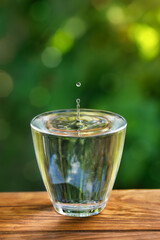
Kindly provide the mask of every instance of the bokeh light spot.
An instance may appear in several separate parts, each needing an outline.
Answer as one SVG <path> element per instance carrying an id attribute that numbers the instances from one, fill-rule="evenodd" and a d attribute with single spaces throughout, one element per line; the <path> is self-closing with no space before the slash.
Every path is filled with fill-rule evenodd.
<path id="1" fill-rule="evenodd" d="M 125 21 L 125 17 L 123 9 L 119 6 L 114 6 L 110 7 L 107 11 L 106 14 L 107 19 L 113 24 L 118 25 L 123 24 Z"/>
<path id="2" fill-rule="evenodd" d="M 42 107 L 46 106 L 49 102 L 50 100 L 50 96 L 49 92 L 46 88 L 39 86 L 34 88 L 33 88 L 30 93 L 30 96 L 29 96 L 31 104 L 36 107 Z"/>
<path id="3" fill-rule="evenodd" d="M 41 58 L 44 65 L 49 68 L 57 67 L 60 63 L 62 61 L 62 57 L 61 52 L 57 49 L 53 47 L 47 47 L 42 53 Z"/>
<path id="4" fill-rule="evenodd" d="M 8 97 L 12 91 L 13 89 L 13 81 L 10 75 L 7 73 L 3 71 L 0 71 L 0 97 Z"/>
<path id="5" fill-rule="evenodd" d="M 160 23 L 160 10 L 159 8 L 156 14 L 156 17 L 159 23 Z"/>
<path id="6" fill-rule="evenodd" d="M 136 42 L 140 53 L 141 57 L 147 60 L 153 59 L 154 58 L 158 55 L 159 51 L 159 35 L 157 31 L 153 28 L 145 24 L 135 24 L 130 28 L 129 33 L 130 38 Z"/>
<path id="7" fill-rule="evenodd" d="M 72 48 L 74 41 L 73 36 L 72 36 L 68 33 L 61 29 L 57 30 L 56 32 L 51 39 L 51 44 L 61 52 L 62 54 L 67 52 Z"/>
<path id="8" fill-rule="evenodd" d="M 73 37 L 78 38 L 82 36 L 86 31 L 86 26 L 85 22 L 80 18 L 78 17 L 72 17 L 74 18 L 70 18 L 66 23 L 64 28 L 68 34 L 69 33 L 71 36 L 75 36 Z"/>
<path id="9" fill-rule="evenodd" d="M 46 20 L 49 16 L 50 12 L 50 8 L 49 4 L 45 1 L 37 1 L 35 2 L 31 5 L 30 14 L 32 18 L 36 21 L 42 21 Z"/>
<path id="10" fill-rule="evenodd" d="M 9 137 L 10 131 L 10 127 L 8 123 L 3 119 L 0 119 L 0 140 L 3 140 L 7 139 L 8 135 Z"/>

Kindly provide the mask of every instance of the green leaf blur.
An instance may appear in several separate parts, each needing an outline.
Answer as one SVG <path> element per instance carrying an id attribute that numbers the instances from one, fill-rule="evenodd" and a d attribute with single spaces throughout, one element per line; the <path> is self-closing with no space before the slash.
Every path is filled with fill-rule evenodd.
<path id="1" fill-rule="evenodd" d="M 160 129 L 159 125 L 160 113 L 160 9 L 159 0 L 118 0 L 72 0 L 68 1 L 62 0 L 14 0 L 0 0 L 0 148 L 0 191 L 16 191 L 39 190 L 44 189 L 35 157 L 30 129 L 30 122 L 33 117 L 45 111 L 69 108 L 75 108 L 77 97 L 81 99 L 81 107 L 107 110 L 118 113 L 125 117 L 128 123 L 126 140 L 122 160 L 114 188 L 160 188 L 160 162 L 159 158 L 160 152 Z M 81 82 L 81 88 L 76 88 L 76 82 Z"/>

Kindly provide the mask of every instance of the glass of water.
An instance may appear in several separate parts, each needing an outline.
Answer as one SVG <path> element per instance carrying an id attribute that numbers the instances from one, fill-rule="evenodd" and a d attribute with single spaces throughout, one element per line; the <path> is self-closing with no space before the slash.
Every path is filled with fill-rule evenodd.
<path id="1" fill-rule="evenodd" d="M 76 109 L 67 109 L 65 110 L 60 110 L 43 113 L 35 117 L 31 122 L 31 126 L 34 145 L 37 160 L 42 177 L 44 183 L 55 210 L 59 213 L 64 215 L 76 217 L 83 217 L 95 215 L 101 212 L 104 208 L 112 190 L 119 166 L 122 154 L 127 123 L 125 119 L 121 116 L 117 114 L 105 111 L 86 109 L 80 109 L 80 117 L 78 121 Z"/>

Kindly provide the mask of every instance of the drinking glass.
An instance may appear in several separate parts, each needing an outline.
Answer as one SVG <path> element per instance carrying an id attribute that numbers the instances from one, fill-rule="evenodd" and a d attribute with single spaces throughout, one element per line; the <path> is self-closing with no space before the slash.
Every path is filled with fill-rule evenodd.
<path id="1" fill-rule="evenodd" d="M 104 208 L 112 190 L 119 166 L 123 150 L 127 121 L 121 116 L 111 112 L 89 109 L 80 109 L 80 121 L 77 121 L 77 114 L 76 109 L 66 109 L 64 110 L 59 110 L 43 113 L 35 117 L 31 122 L 31 126 L 34 145 L 37 160 L 44 184 L 55 209 L 58 213 L 69 216 L 78 217 L 84 217 L 99 214 Z"/>

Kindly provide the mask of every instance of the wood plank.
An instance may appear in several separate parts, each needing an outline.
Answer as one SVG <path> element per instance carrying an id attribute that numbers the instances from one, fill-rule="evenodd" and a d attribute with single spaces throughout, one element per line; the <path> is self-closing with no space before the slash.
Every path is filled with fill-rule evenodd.
<path id="1" fill-rule="evenodd" d="M 14 232 L 23 231 L 44 232 L 48 231 L 52 232 L 61 231 L 75 231 L 86 230 L 90 231 L 95 230 L 99 231 L 114 230 L 160 230 L 160 206 L 159 202 L 160 198 L 160 190 L 113 190 L 105 209 L 100 215 L 87 218 L 73 218 L 60 215 L 55 212 L 49 199 L 46 193 L 42 192 L 34 193 L 4 193 L 0 194 L 0 232 L 10 231 Z"/>
<path id="2" fill-rule="evenodd" d="M 42 206 L 47 205 L 51 205 L 51 202 L 48 196 L 47 192 L 11 192 L 7 193 L 3 192 L 4 193 L 0 193 L 0 207 L 3 206 L 29 206 L 40 205 Z"/>
<path id="3" fill-rule="evenodd" d="M 93 232 L 38 232 L 22 233 L 24 232 L 16 233 L 2 233 L 0 236 L 0 240 L 29 240 L 27 239 L 34 240 L 50 240 L 54 239 L 61 240 L 70 240 L 74 239 L 79 240 L 91 240 L 89 239 L 96 240 L 100 240 L 104 239 L 113 240 L 151 240 L 159 240 L 160 238 L 160 232 L 156 231 L 133 231 L 135 232 L 130 231 L 108 232 L 95 232 L 91 231 Z"/>

